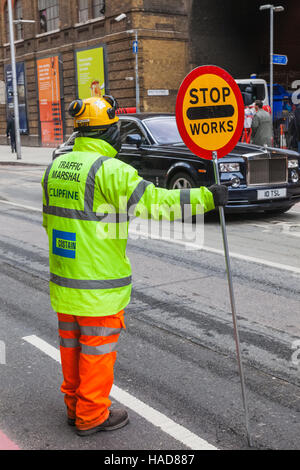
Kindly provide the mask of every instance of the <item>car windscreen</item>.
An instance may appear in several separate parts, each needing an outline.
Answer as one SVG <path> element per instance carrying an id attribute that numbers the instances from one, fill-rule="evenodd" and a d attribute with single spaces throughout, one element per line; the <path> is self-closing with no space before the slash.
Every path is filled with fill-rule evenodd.
<path id="1" fill-rule="evenodd" d="M 163 118 L 147 119 L 143 121 L 144 125 L 146 126 L 150 133 L 158 144 L 182 143 L 182 139 L 178 131 L 175 118 L 172 117 L 168 118 Z"/>
<path id="2" fill-rule="evenodd" d="M 240 87 L 241 92 L 245 92 L 251 94 L 252 98 L 251 99 L 253 103 L 255 100 L 259 100 L 263 101 L 265 98 L 265 88 L 263 84 L 255 84 L 251 83 L 247 84 L 238 83 L 239 89 Z"/>
<path id="3" fill-rule="evenodd" d="M 79 132 L 76 132 L 72 133 L 70 137 L 69 137 L 65 143 L 66 146 L 70 146 L 74 145 L 75 141 L 75 138 L 78 137 Z"/>

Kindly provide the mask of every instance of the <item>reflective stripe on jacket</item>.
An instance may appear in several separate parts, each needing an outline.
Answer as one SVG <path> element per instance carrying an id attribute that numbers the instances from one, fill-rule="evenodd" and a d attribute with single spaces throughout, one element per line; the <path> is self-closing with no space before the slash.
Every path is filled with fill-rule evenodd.
<path id="1" fill-rule="evenodd" d="M 126 254 L 129 215 L 147 218 L 174 220 L 182 217 L 183 204 L 191 204 L 190 209 L 192 215 L 214 209 L 212 193 L 205 187 L 188 190 L 168 190 L 156 187 L 152 184 L 142 179 L 134 168 L 114 158 L 116 152 L 109 144 L 100 140 L 80 137 L 76 139 L 73 152 L 59 157 L 48 167 L 42 179 L 43 195 L 43 223 L 49 239 L 50 291 L 51 304 L 55 311 L 68 314 L 86 316 L 99 316 L 114 315 L 125 308 L 130 301 L 131 289 L 131 266 Z"/>

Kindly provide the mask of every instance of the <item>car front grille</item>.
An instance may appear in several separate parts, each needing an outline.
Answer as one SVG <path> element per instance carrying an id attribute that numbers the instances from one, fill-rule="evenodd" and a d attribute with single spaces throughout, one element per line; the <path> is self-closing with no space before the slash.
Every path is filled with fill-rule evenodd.
<path id="1" fill-rule="evenodd" d="M 275 184 L 283 183 L 287 182 L 287 161 L 286 157 L 282 158 L 265 159 L 249 160 L 248 163 L 248 184 L 252 185 L 269 184 Z"/>

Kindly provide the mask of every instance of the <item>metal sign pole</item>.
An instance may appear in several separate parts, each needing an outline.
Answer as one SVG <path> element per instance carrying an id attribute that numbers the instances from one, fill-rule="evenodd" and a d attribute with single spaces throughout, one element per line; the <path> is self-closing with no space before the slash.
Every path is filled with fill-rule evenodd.
<path id="1" fill-rule="evenodd" d="M 139 76 L 138 57 L 139 53 L 138 34 L 138 30 L 136 30 L 135 33 L 136 53 L 135 69 L 136 83 L 136 112 L 139 113 L 140 111 L 140 97 L 139 80 Z"/>
<path id="2" fill-rule="evenodd" d="M 240 344 L 235 302 L 231 269 L 227 236 L 226 226 L 224 213 L 224 209 L 221 205 L 219 208 L 220 220 L 222 231 L 224 250 L 225 254 L 226 266 L 228 281 L 232 314 L 234 329 L 236 348 L 241 384 L 243 402 L 245 414 L 245 418 L 247 434 L 248 443 L 251 448 L 252 446 L 252 442 L 249 429 L 249 425 L 248 410 L 245 386 L 243 367 L 241 357 Z M 218 165 L 217 152 L 213 152 L 213 156 L 214 172 L 216 184 L 220 184 L 219 170 Z"/>
<path id="3" fill-rule="evenodd" d="M 273 53 L 274 33 L 274 8 L 273 5 L 270 9 L 270 104 L 272 120 L 271 119 L 272 133 L 272 134 L 274 140 L 273 131 L 273 80 Z"/>

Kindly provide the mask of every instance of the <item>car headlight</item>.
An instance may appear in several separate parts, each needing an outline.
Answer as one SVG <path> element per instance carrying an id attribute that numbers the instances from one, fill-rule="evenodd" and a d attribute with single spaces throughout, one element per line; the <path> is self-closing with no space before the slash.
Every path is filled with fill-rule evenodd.
<path id="1" fill-rule="evenodd" d="M 240 179 L 236 176 L 233 176 L 231 179 L 231 184 L 232 188 L 237 188 L 239 187 L 241 183 Z"/>
<path id="2" fill-rule="evenodd" d="M 288 160 L 288 168 L 298 168 L 298 160 Z"/>
<path id="3" fill-rule="evenodd" d="M 238 163 L 220 163 L 219 166 L 220 172 L 224 173 L 233 172 L 239 172 L 240 170 L 240 164 Z"/>
<path id="4" fill-rule="evenodd" d="M 292 170 L 291 173 L 291 179 L 293 183 L 297 183 L 299 180 L 299 175 L 297 171 L 296 170 Z"/>

